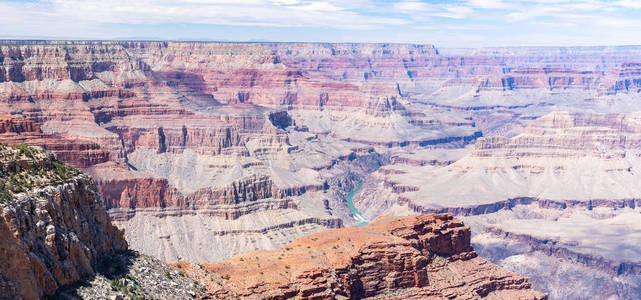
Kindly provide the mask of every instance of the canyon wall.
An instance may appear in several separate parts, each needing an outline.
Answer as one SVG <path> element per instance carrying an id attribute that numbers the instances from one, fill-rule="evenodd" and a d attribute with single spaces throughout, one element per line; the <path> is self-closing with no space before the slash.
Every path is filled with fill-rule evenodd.
<path id="1" fill-rule="evenodd" d="M 640 292 L 638 267 L 641 257 L 632 244 L 639 242 L 638 213 L 640 195 L 635 183 L 640 180 L 638 146 L 640 135 L 638 114 L 602 114 L 555 112 L 536 119 L 515 137 L 492 136 L 480 139 L 464 153 L 438 153 L 422 151 L 404 154 L 368 177 L 366 185 L 383 185 L 382 189 L 369 189 L 356 198 L 356 205 L 365 216 L 371 218 L 379 214 L 406 214 L 440 212 L 448 212 L 461 215 L 476 233 L 473 242 L 481 255 L 509 269 L 531 277 L 535 285 L 550 293 L 551 298 L 576 299 L 591 295 L 601 299 L 612 297 L 625 299 L 638 297 Z M 565 288 L 568 277 L 574 284 L 572 289 Z M 458 154 L 458 160 L 450 159 Z M 436 161 L 440 163 L 422 163 Z"/>
<path id="2" fill-rule="evenodd" d="M 133 247 L 167 260 L 217 260 L 248 249 L 277 247 L 300 235 L 353 223 L 340 197 L 348 187 L 330 185 L 338 178 L 364 178 L 364 173 L 352 175 L 350 165 L 369 158 L 375 147 L 395 147 L 413 145 L 463 145 L 481 136 L 471 121 L 459 115 L 448 117 L 445 123 L 406 107 L 398 85 L 391 80 L 411 81 L 414 71 L 401 70 L 407 57 L 417 61 L 411 68 L 421 68 L 432 59 L 441 60 L 433 46 L 378 44 L 281 44 L 184 43 L 156 42 L 7 42 L 0 45 L 0 109 L 6 116 L 3 120 L 6 128 L 0 137 L 1 142 L 36 144 L 54 152 L 64 161 L 82 168 L 94 178 L 112 218 L 125 229 Z M 220 237 L 221 242 L 202 238 L 207 244 L 182 247 L 189 239 L 184 229 L 205 223 L 203 235 Z M 343 75 L 329 74 L 337 67 L 348 69 Z M 11 126 L 21 122 L 31 122 L 29 126 Z M 215 248 L 220 244 L 218 251 L 191 250 Z"/>
<path id="3" fill-rule="evenodd" d="M 479 221 L 473 236 L 501 232 L 486 226 L 491 215 L 527 206 L 545 210 L 545 214 L 511 215 L 504 219 L 532 218 L 553 221 L 547 214 L 592 211 L 596 208 L 614 211 L 589 217 L 606 220 L 638 205 L 638 122 L 641 47 L 438 49 L 432 45 L 383 44 L 147 42 L 129 41 L 2 41 L 0 49 L 0 142 L 37 144 L 91 175 L 114 223 L 126 230 L 126 238 L 133 248 L 168 261 L 218 261 L 249 250 L 280 248 L 298 237 L 332 228 L 359 225 L 344 197 L 362 182 L 362 187 L 354 197 L 355 208 L 371 221 L 377 216 L 445 212 L 472 217 L 480 214 L 488 219 Z M 570 296 L 559 284 L 540 285 L 556 299 Z M 549 251 L 529 257 L 534 260 L 558 259 Z M 580 279 L 587 286 L 598 283 L 597 277 Z M 549 240 L 538 236 L 527 243 Z M 529 274 L 550 272 L 539 268 Z M 588 263 L 588 270 L 601 272 Z M 480 253 L 492 253 L 487 246 Z M 623 290 L 635 290 L 625 283 Z"/>
<path id="4" fill-rule="evenodd" d="M 0 163 L 2 175 L 0 179 L 2 198 L 0 202 L 0 260 L 3 266 L 0 272 L 0 299 L 39 299 L 46 295 L 53 295 L 59 287 L 71 284 L 86 277 L 94 275 L 98 264 L 105 257 L 127 248 L 122 232 L 112 225 L 91 179 L 77 170 L 66 166 L 55 158 L 50 152 L 45 152 L 41 148 L 0 146 Z"/>

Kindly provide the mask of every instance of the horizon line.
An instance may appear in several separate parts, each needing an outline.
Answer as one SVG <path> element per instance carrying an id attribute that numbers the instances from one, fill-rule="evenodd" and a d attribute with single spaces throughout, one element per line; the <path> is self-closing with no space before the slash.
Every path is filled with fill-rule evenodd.
<path id="1" fill-rule="evenodd" d="M 641 44 L 606 44 L 584 45 L 507 45 L 485 46 L 478 47 L 470 46 L 461 46 L 457 47 L 447 46 L 439 46 L 435 43 L 403 42 L 338 42 L 316 41 L 272 41 L 250 40 L 245 41 L 241 40 L 232 41 L 234 40 L 196 39 L 187 39 L 183 40 L 179 39 L 131 38 L 100 39 L 84 38 L 6 38 L 0 37 L 0 44 L 11 43 L 17 44 L 22 43 L 57 42 L 129 42 L 159 42 L 182 43 L 206 43 L 249 44 L 334 44 L 338 45 L 343 44 L 369 44 L 374 45 L 378 44 L 389 45 L 413 45 L 432 46 L 438 49 L 477 49 L 520 48 L 549 48 L 553 49 L 566 48 L 594 48 L 615 47 L 619 48 L 624 47 L 641 47 Z"/>

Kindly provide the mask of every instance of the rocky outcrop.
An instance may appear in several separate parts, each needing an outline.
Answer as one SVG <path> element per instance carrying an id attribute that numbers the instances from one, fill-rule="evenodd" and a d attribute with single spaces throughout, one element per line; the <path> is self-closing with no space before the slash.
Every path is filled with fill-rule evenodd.
<path id="1" fill-rule="evenodd" d="M 13 133 L 19 134 L 24 133 L 41 133 L 40 127 L 37 123 L 23 118 L 15 117 L 10 117 L 7 116 L 0 118 L 0 134 Z"/>
<path id="2" fill-rule="evenodd" d="M 506 271 L 478 257 L 470 245 L 470 229 L 450 215 L 425 215 L 412 217 L 399 218 L 383 217 L 364 227 L 334 230 L 316 234 L 295 241 L 281 249 L 267 252 L 261 251 L 242 254 L 224 262 L 194 266 L 183 264 L 179 266 L 205 283 L 211 296 L 226 299 L 243 298 L 286 299 L 292 298 L 319 299 L 337 299 L 387 298 L 390 294 L 409 299 L 419 299 L 424 297 L 477 299 L 488 296 L 527 299 L 547 299 L 545 295 L 532 289 L 527 279 Z"/>
<path id="3" fill-rule="evenodd" d="M 513 69 L 503 77 L 491 78 L 487 78 L 481 81 L 478 88 L 485 89 L 498 89 L 504 91 L 518 89 L 547 89 L 551 90 L 558 89 L 584 89 L 589 90 L 599 87 L 600 79 L 604 77 L 604 72 L 575 70 L 566 68 L 558 68 L 540 67 L 538 68 L 526 67 L 524 68 L 517 68 Z"/>
<path id="4" fill-rule="evenodd" d="M 185 201 L 181 194 L 173 188 L 171 188 L 167 180 L 147 177 L 145 178 L 128 178 L 100 181 L 98 185 L 100 193 L 104 199 L 105 205 L 107 209 L 118 208 L 145 208 L 154 207 L 158 208 L 171 207 L 185 207 Z"/>
<path id="5" fill-rule="evenodd" d="M 22 299 L 38 299 L 44 295 L 53 295 L 60 286 L 68 285 L 95 273 L 95 269 L 100 260 L 128 247 L 121 231 L 112 226 L 92 180 L 88 177 L 56 160 L 53 155 L 40 149 L 27 146 L 14 147 L 2 146 L 0 150 L 0 159 L 2 163 L 2 199 L 0 203 L 0 260 L 3 266 L 0 272 L 0 293 L 3 298 Z"/>
<path id="6" fill-rule="evenodd" d="M 354 223 L 344 200 L 346 192 L 382 164 L 392 163 L 367 178 L 354 202 L 370 218 L 385 210 L 398 215 L 418 212 L 497 213 L 525 202 L 525 196 L 553 205 L 564 205 L 570 201 L 584 201 L 582 207 L 593 207 L 590 201 L 626 201 L 641 198 L 636 188 L 622 188 L 619 183 L 634 187 L 638 143 L 637 117 L 620 114 L 641 108 L 638 99 L 638 47 L 455 49 L 437 50 L 434 46 L 401 44 L 134 42 L 124 41 L 2 41 L 0 47 L 0 115 L 14 116 L 0 122 L 0 142 L 37 144 L 56 153 L 59 159 L 85 170 L 93 177 L 112 218 L 126 230 L 132 247 L 166 260 L 213 261 L 256 248 L 272 249 L 290 242 L 296 237 Z M 371 154 L 390 157 L 358 172 L 359 156 Z M 595 174 L 600 179 L 589 183 L 566 174 Z M 606 117 L 589 116 L 580 121 L 583 112 L 608 111 Z M 573 112 L 536 120 L 556 109 Z M 588 168 L 597 160 L 602 163 L 596 171 Z M 365 202 L 360 195 L 375 195 Z M 584 159 L 571 166 L 566 161 Z"/>

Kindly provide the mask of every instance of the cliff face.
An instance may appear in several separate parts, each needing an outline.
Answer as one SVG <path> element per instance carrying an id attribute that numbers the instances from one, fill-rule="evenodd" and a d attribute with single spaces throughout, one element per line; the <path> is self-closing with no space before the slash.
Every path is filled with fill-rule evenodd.
<path id="1" fill-rule="evenodd" d="M 363 227 L 327 231 L 296 240 L 280 250 L 249 252 L 220 263 L 194 265 L 180 264 L 177 265 L 207 284 L 211 296 L 225 299 L 246 298 L 281 299 L 297 298 L 306 299 L 353 299 L 374 298 L 397 299 L 452 298 L 477 299 L 482 297 L 532 299 L 547 299 L 545 295 L 532 289 L 527 279 L 506 271 L 478 257 L 470 245 L 470 229 L 449 215 L 424 215 L 404 218 L 381 217 L 371 224 Z"/>
<path id="2" fill-rule="evenodd" d="M 66 166 L 54 158 L 52 154 L 37 148 L 25 146 L 18 147 L 0 146 L 2 198 L 0 202 L 0 262 L 3 267 L 0 271 L 0 292 L 2 298 L 17 299 L 38 299 L 44 295 L 53 295 L 60 286 L 71 284 L 94 273 L 99 260 L 116 252 L 128 248 L 121 232 L 112 225 L 91 179 L 77 170 Z"/>
<path id="3" fill-rule="evenodd" d="M 245 215 L 254 215 L 254 219 L 263 220 L 257 229 L 285 234 L 285 242 L 302 233 L 340 225 L 342 221 L 328 209 L 308 209 L 297 204 L 303 194 L 322 194 L 326 186 L 317 169 L 332 164 L 354 153 L 347 145 L 338 147 L 294 133 L 300 141 L 293 145 L 286 130 L 293 125 L 290 115 L 276 105 L 315 105 L 316 109 L 329 101 L 342 106 L 340 99 L 348 99 L 356 105 L 369 100 L 353 85 L 306 78 L 300 71 L 284 66 L 269 48 L 259 44 L 97 42 L 7 43 L 0 45 L 0 111 L 7 115 L 18 115 L 5 118 L 6 128 L 0 135 L 1 142 L 39 145 L 54 152 L 63 160 L 86 171 L 93 176 L 112 216 L 122 222 L 121 226 L 128 228 L 128 221 L 137 216 L 151 222 L 159 222 L 158 217 L 192 215 L 215 216 L 209 219 L 213 232 L 224 232 L 233 237 L 226 250 L 209 254 L 199 250 L 195 255 L 178 240 L 168 239 L 169 251 L 160 254 L 158 245 L 167 234 L 160 232 L 155 240 L 143 239 L 131 240 L 134 247 L 170 261 L 207 256 L 212 260 L 220 253 L 233 254 L 248 247 L 232 239 L 245 239 L 235 232 L 258 230 L 244 222 L 237 222 L 239 227 L 224 224 Z M 31 123 L 31 127 L 11 126 L 20 122 Z M 130 240 L 139 235 L 132 227 Z M 184 232 L 176 232 L 175 238 L 182 239 Z M 307 149 L 300 149 L 303 144 L 315 145 Z"/>
<path id="4" fill-rule="evenodd" d="M 60 159 L 73 166 L 82 168 L 101 163 L 107 162 L 110 157 L 108 151 L 101 149 L 99 144 L 87 140 L 79 139 L 64 138 L 50 134 L 44 133 L 39 123 L 32 120 L 16 116 L 6 116 L 0 118 L 0 141 L 4 143 L 13 144 L 27 144 L 40 146 L 47 150 L 54 152 Z"/>
<path id="5" fill-rule="evenodd" d="M 550 297 L 556 299 L 579 299 L 591 294 L 598 294 L 597 298 L 639 298 L 640 292 L 638 267 L 641 260 L 638 252 L 627 242 L 638 243 L 637 219 L 641 195 L 635 184 L 639 179 L 639 153 L 640 123 L 638 113 L 616 114 L 603 114 L 568 112 L 554 112 L 533 121 L 517 135 L 512 137 L 496 136 L 479 138 L 475 145 L 459 153 L 437 154 L 425 151 L 404 155 L 371 175 L 364 185 L 381 186 L 357 197 L 354 203 L 364 215 L 370 218 L 379 214 L 399 214 L 447 212 L 459 215 L 472 226 L 476 236 L 472 239 L 481 255 L 502 266 L 531 278 L 536 287 L 550 293 Z M 564 278 L 573 278 L 575 289 L 565 289 Z M 436 160 L 443 163 L 422 163 Z M 452 162 L 451 156 L 461 155 Z"/>
<path id="6" fill-rule="evenodd" d="M 533 205 L 517 206 L 509 211 L 496 212 L 491 214 L 465 217 L 466 222 L 478 233 L 471 241 L 480 255 L 505 268 L 528 277 L 534 286 L 541 290 L 548 291 L 551 299 L 580 299 L 588 295 L 597 299 L 637 299 L 641 294 L 639 274 L 641 252 L 633 245 L 638 243 L 639 219 L 638 210 L 628 207 L 609 208 L 595 207 L 591 210 L 574 207 L 562 209 L 555 207 L 544 207 Z M 567 287 L 567 282 L 572 282 L 572 288 Z"/>
<path id="7" fill-rule="evenodd" d="M 556 209 L 630 207 L 637 202 L 638 141 L 637 116 L 629 112 L 639 110 L 639 47 L 437 49 L 431 45 L 278 43 L 69 42 L 2 42 L 0 46 L 0 116 L 0 142 L 35 144 L 55 152 L 60 159 L 82 169 L 92 176 L 113 220 L 126 230 L 131 247 L 168 261 L 216 261 L 250 250 L 278 248 L 301 236 L 336 227 L 358 224 L 344 197 L 363 181 L 363 187 L 355 198 L 356 206 L 372 219 L 380 214 L 447 212 L 468 215 L 496 213 L 522 205 L 533 204 Z"/>

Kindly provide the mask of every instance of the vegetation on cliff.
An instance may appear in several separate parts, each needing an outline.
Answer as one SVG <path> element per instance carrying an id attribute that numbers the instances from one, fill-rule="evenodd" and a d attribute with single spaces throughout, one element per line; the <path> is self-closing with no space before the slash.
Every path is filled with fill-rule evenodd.
<path id="1" fill-rule="evenodd" d="M 0 203 L 4 203 L 12 199 L 14 194 L 31 191 L 33 189 L 70 182 L 71 179 L 81 174 L 80 170 L 65 164 L 60 161 L 51 153 L 46 151 L 40 147 L 23 144 L 14 145 L 0 144 Z"/>
<path id="2" fill-rule="evenodd" d="M 203 297 L 204 288 L 191 278 L 186 276 L 184 272 L 165 264 L 158 259 L 130 250 L 121 252 L 104 260 L 98 267 L 95 276 L 83 279 L 73 285 L 61 288 L 56 295 L 56 299 L 129 299 L 133 300 L 142 299 L 199 299 Z"/>
<path id="3" fill-rule="evenodd" d="M 0 299 L 40 299 L 45 296 L 54 295 L 59 288 L 95 275 L 97 265 L 105 258 L 127 249 L 127 245 L 122 232 L 112 225 L 92 179 L 80 171 L 57 160 L 55 155 L 38 147 L 23 145 L 10 145 L 0 144 L 0 151 L 0 254 Z"/>

